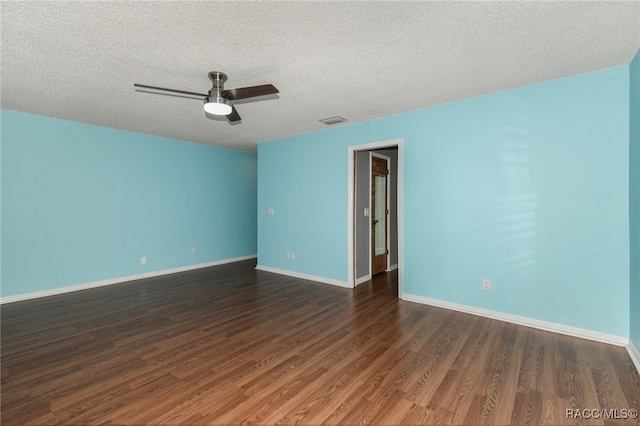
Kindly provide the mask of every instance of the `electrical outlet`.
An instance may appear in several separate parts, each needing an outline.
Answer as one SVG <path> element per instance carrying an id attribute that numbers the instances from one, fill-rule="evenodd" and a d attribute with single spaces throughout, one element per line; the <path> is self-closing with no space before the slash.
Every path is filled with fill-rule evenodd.
<path id="1" fill-rule="evenodd" d="M 486 278 L 482 280 L 482 289 L 486 291 L 490 291 L 491 289 L 491 280 Z"/>
<path id="2" fill-rule="evenodd" d="M 295 260 L 295 253 L 293 252 L 291 252 L 290 260 L 291 258 L 291 260 Z"/>
<path id="3" fill-rule="evenodd" d="M 196 254 L 197 252 L 197 247 L 192 247 L 191 252 L 192 254 Z"/>
<path id="4" fill-rule="evenodd" d="M 142 265 L 146 265 L 147 263 L 147 258 L 148 257 L 145 256 L 141 257 L 140 264 Z"/>
<path id="5" fill-rule="evenodd" d="M 291 258 L 291 253 L 288 251 L 286 251 L 285 256 L 288 260 L 289 259 Z"/>

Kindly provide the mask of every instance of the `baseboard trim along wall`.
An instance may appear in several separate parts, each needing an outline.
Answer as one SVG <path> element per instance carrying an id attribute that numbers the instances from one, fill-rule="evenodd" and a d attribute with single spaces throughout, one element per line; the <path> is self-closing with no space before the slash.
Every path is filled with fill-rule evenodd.
<path id="1" fill-rule="evenodd" d="M 633 343 L 630 340 L 629 342 L 626 346 L 627 351 L 639 374 L 640 374 L 640 353 Z"/>
<path id="2" fill-rule="evenodd" d="M 405 293 L 400 297 L 404 300 L 434 306 L 503 321 L 525 326 L 567 335 L 619 346 L 625 346 L 628 348 L 630 342 L 628 338 L 560 324 L 520 316 L 511 314 L 464 305 Z"/>
<path id="3" fill-rule="evenodd" d="M 368 274 L 355 280 L 355 286 L 357 286 L 368 281 L 372 278 L 370 274 Z"/>
<path id="4" fill-rule="evenodd" d="M 122 283 L 125 282 L 171 274 L 236 262 L 257 258 L 257 254 L 232 258 L 181 267 L 167 269 L 145 273 L 92 282 L 29 293 L 10 296 L 0 298 L 0 304 L 12 303 L 37 298 L 84 290 L 99 287 Z"/>
<path id="5" fill-rule="evenodd" d="M 268 272 L 308 280 L 347 288 L 351 288 L 348 283 L 349 282 L 335 279 L 301 273 L 287 270 L 260 265 L 256 265 L 256 270 Z"/>

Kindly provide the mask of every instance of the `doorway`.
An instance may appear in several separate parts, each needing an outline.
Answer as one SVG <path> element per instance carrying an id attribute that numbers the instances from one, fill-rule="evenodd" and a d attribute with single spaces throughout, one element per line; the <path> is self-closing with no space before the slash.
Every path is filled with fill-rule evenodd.
<path id="1" fill-rule="evenodd" d="M 403 297 L 402 232 L 401 196 L 402 192 L 402 139 L 395 139 L 367 144 L 351 146 L 348 150 L 349 166 L 349 175 L 348 246 L 349 287 L 354 287 L 370 280 L 375 273 L 374 256 L 386 255 L 386 259 L 380 258 L 381 270 L 386 271 L 398 270 L 398 296 Z M 385 189 L 380 194 L 386 193 L 386 199 L 378 210 L 383 214 L 384 221 L 375 216 L 375 173 L 372 172 L 371 161 L 373 157 L 382 159 L 389 158 L 388 165 L 389 173 L 384 181 Z M 379 237 L 377 250 L 375 242 L 376 226 Z M 379 176 L 379 182 L 383 184 L 383 178 Z"/>

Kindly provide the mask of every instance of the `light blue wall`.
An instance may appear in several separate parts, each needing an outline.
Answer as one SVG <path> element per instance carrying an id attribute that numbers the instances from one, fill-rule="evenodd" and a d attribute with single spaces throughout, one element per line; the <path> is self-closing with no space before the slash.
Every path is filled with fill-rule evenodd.
<path id="1" fill-rule="evenodd" d="M 255 154 L 229 150 L 55 119 L 2 110 L 1 121 L 2 177 L 2 273 L 1 296 L 8 296 L 250 255 L 256 254 L 256 232 L 257 160 Z M 141 256 L 148 256 L 148 265 L 140 265 Z M 191 254 L 191 247 L 197 247 L 197 254 Z"/>
<path id="2" fill-rule="evenodd" d="M 635 347 L 640 349 L 640 50 L 630 66 L 630 157 L 629 165 L 630 175 L 630 234 L 631 238 L 630 245 L 631 256 L 630 289 L 630 338 Z"/>
<path id="3" fill-rule="evenodd" d="M 473 306 L 621 336 L 629 336 L 629 66 L 520 88 L 403 114 L 260 144 L 258 148 L 258 264 L 347 282 L 348 146 L 398 138 L 404 138 L 403 167 L 403 239 L 404 291 L 409 294 Z M 481 291 L 481 279 L 486 277 L 493 280 L 492 292 Z M 296 261 L 285 259 L 284 251 L 296 251 Z M 268 207 L 275 208 L 275 216 L 267 216 Z"/>

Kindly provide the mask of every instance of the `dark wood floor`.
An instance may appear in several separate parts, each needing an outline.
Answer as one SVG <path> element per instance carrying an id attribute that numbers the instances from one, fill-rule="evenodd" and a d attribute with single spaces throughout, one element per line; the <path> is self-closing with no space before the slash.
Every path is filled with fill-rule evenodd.
<path id="1" fill-rule="evenodd" d="M 624 417 L 624 409 L 639 408 L 640 380 L 624 348 L 597 343 L 438 308 L 397 300 L 396 274 L 385 274 L 353 290 L 255 271 L 254 262 L 249 261 L 2 306 L 2 365 L 1 420 L 4 425 L 33 424 L 341 424 L 638 424 L 638 419 L 567 419 L 567 409 L 607 409 L 606 417 Z"/>

